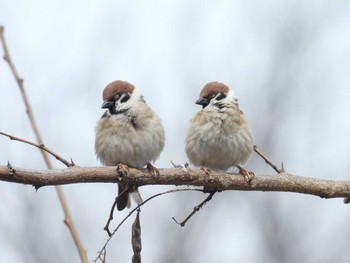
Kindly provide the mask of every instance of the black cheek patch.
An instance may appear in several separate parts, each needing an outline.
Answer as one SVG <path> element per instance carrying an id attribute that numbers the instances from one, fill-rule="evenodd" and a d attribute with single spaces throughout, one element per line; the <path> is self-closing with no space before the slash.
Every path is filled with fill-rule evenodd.
<path id="1" fill-rule="evenodd" d="M 225 98 L 226 98 L 226 94 L 223 93 L 219 93 L 217 97 L 216 98 L 217 100 L 221 100 Z"/>
<path id="2" fill-rule="evenodd" d="M 130 99 L 130 95 L 127 93 L 125 93 L 125 94 L 122 98 L 120 102 L 123 103 L 129 100 Z"/>
<path id="3" fill-rule="evenodd" d="M 114 106 L 112 107 L 107 108 L 109 109 L 110 114 L 115 115 L 113 114 L 117 114 L 117 113 Z"/>

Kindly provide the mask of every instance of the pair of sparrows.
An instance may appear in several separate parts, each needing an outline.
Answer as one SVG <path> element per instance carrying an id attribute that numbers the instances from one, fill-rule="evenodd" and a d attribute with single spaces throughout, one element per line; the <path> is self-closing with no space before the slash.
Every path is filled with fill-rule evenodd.
<path id="1" fill-rule="evenodd" d="M 157 171 L 150 163 L 158 158 L 164 147 L 165 139 L 164 129 L 160 118 L 151 110 L 138 90 L 131 84 L 125 81 L 117 80 L 107 85 L 103 92 L 103 102 L 102 107 L 107 109 L 98 122 L 96 127 L 95 150 L 97 157 L 104 165 L 113 166 L 121 164 L 136 168 L 142 168 L 147 165 Z M 224 170 L 236 166 L 242 175 L 249 179 L 251 173 L 239 166 L 247 161 L 253 150 L 253 140 L 251 132 L 243 113 L 238 106 L 238 102 L 232 90 L 225 84 L 218 82 L 212 82 L 205 85 L 200 94 L 200 98 L 195 102 L 203 107 L 192 119 L 187 133 L 185 149 L 190 162 L 196 166 L 200 166 L 208 173 L 209 169 Z M 143 202 L 137 187 L 119 183 L 119 197 L 116 209 L 121 210 L 130 205 L 130 195 L 132 195 L 137 203 Z"/>

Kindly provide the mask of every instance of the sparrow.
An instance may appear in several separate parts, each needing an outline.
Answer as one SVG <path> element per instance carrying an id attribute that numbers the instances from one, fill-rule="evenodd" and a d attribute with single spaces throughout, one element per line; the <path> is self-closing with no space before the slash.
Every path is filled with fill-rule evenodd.
<path id="1" fill-rule="evenodd" d="M 253 138 L 250 129 L 242 111 L 239 108 L 238 101 L 233 92 L 227 85 L 219 82 L 210 82 L 204 86 L 200 93 L 200 97 L 195 103 L 202 106 L 202 110 L 196 113 L 190 122 L 185 141 L 185 151 L 191 163 L 196 166 L 201 166 L 203 171 L 209 174 L 211 169 L 216 170 L 226 170 L 231 167 L 237 167 L 242 175 L 249 181 L 253 178 L 254 174 L 239 165 L 246 163 L 250 156 L 253 150 Z"/>
<path id="2" fill-rule="evenodd" d="M 97 124 L 95 131 L 95 152 L 97 157 L 103 165 L 110 166 L 117 166 L 124 174 L 131 167 L 139 169 L 147 165 L 153 174 L 158 174 L 157 169 L 149 163 L 156 160 L 159 156 L 164 147 L 165 139 L 165 135 L 161 120 L 151 109 L 146 103 L 143 97 L 137 89 L 132 84 L 125 81 L 118 80 L 108 84 L 103 91 L 103 101 L 102 108 L 106 110 Z M 117 209 L 120 211 L 126 207 L 130 207 L 130 193 L 134 198 L 139 205 L 143 200 L 136 186 L 130 186 L 124 183 L 118 183 L 118 194 Z"/>

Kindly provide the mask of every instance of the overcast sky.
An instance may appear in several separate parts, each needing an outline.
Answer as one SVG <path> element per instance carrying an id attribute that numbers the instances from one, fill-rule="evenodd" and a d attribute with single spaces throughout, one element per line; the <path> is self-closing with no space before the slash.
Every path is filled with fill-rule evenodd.
<path id="1" fill-rule="evenodd" d="M 294 174 L 333 180 L 349 180 L 350 164 L 349 132 L 350 128 L 350 5 L 349 1 L 233 1 L 36 1 L 2 0 L 0 4 L 0 22 L 4 27 L 10 52 L 24 83 L 46 146 L 80 166 L 98 166 L 94 151 L 94 128 L 101 115 L 102 91 L 106 84 L 117 79 L 126 80 L 138 87 L 148 103 L 162 119 L 166 132 L 166 147 L 155 165 L 159 167 L 171 167 L 170 159 L 179 164 L 188 161 L 184 151 L 184 139 L 189 120 L 200 108 L 194 104 L 202 87 L 209 81 L 222 81 L 233 89 L 253 131 L 255 142 L 267 155 L 279 165 L 283 162 L 287 171 Z M 349 220 L 349 208 L 340 199 L 324 200 L 316 197 L 282 193 L 225 192 L 219 194 L 188 222 L 185 228 L 178 227 L 171 218 L 184 219 L 205 196 L 197 193 L 180 193 L 158 198 L 143 208 L 141 215 L 143 251 L 142 256 L 143 262 L 275 262 L 348 262 L 350 237 Z M 4 262 L 79 262 L 79 257 L 69 233 L 63 222 L 63 214 L 53 187 L 45 187 L 36 192 L 33 187 L 0 182 L 0 237 L 1 257 Z M 74 221 L 90 260 L 94 259 L 108 237 L 103 229 L 116 193 L 116 186 L 109 184 L 82 184 L 63 186 Z M 34 140 L 17 85 L 6 63 L 0 61 L 0 130 L 30 140 Z M 46 169 L 40 153 L 32 147 L 0 137 L 0 164 L 5 165 L 9 161 L 17 167 Z M 128 220 L 108 246 L 107 262 L 130 262 L 132 253 L 130 242 L 132 220 Z M 273 174 L 273 170 L 254 154 L 246 166 L 257 174 Z M 143 198 L 172 187 L 145 186 L 140 189 Z M 113 227 L 126 215 L 125 211 L 116 215 Z M 57 169 L 64 166 L 54 160 Z"/>

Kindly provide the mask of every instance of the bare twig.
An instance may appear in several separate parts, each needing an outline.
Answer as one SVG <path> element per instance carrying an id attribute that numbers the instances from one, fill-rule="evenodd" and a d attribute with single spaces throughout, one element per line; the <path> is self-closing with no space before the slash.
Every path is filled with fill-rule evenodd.
<path id="1" fill-rule="evenodd" d="M 105 232 L 106 230 L 109 237 L 110 236 L 112 235 L 109 229 L 109 226 L 111 222 L 113 219 L 113 217 L 114 211 L 118 201 L 123 194 L 129 191 L 129 186 L 125 187 L 121 193 L 116 197 L 114 202 L 111 208 L 110 214 L 107 222 L 104 228 Z"/>
<path id="2" fill-rule="evenodd" d="M 188 163 L 182 164 L 179 165 L 174 163 L 174 162 L 170 160 L 171 163 L 174 168 L 180 168 L 184 170 L 184 171 L 188 171 L 189 167 L 189 164 Z"/>
<path id="3" fill-rule="evenodd" d="M 32 109 L 27 95 L 23 83 L 23 79 L 19 75 L 15 67 L 11 57 L 9 53 L 7 45 L 4 34 L 4 27 L 0 24 L 0 38 L 2 45 L 4 53 L 3 58 L 8 64 L 16 81 L 17 81 L 26 109 L 27 114 L 39 145 L 44 145 L 43 141 L 36 123 Z M 88 261 L 85 249 L 84 249 L 77 232 L 74 226 L 61 186 L 56 186 L 55 188 L 65 215 L 64 221 L 70 231 L 76 246 L 80 255 L 81 260 L 83 263 L 87 263 Z M 53 166 L 47 153 L 42 147 L 40 151 L 48 168 L 52 170 Z"/>
<path id="4" fill-rule="evenodd" d="M 151 200 L 155 198 L 166 194 L 178 192 L 183 191 L 198 191 L 203 192 L 203 190 L 194 188 L 178 188 L 180 189 L 175 189 L 160 193 L 154 195 L 150 197 L 138 205 L 128 213 L 128 214 L 119 224 L 113 232 L 109 237 L 104 245 L 100 251 L 99 251 L 97 256 L 93 262 L 96 262 L 100 259 L 103 252 L 106 251 L 106 248 L 108 244 L 112 238 L 119 229 L 121 226 L 134 212 L 139 210 L 141 206 L 142 206 Z"/>
<path id="5" fill-rule="evenodd" d="M 4 34 L 4 27 L 0 25 L 0 37 L 3 48 L 4 54 L 3 58 L 8 64 L 14 77 L 17 82 L 20 89 L 25 106 L 27 114 L 38 142 L 39 145 L 43 144 L 43 140 L 42 139 L 34 117 L 30 103 L 23 84 L 24 80 L 20 77 L 15 67 L 11 57 L 8 50 Z M 50 163 L 49 159 L 45 151 L 41 150 L 41 152 L 45 161 L 47 165 Z"/>
<path id="6" fill-rule="evenodd" d="M 0 131 L 0 135 L 3 135 L 9 137 L 10 140 L 13 140 L 25 143 L 33 146 L 45 151 L 50 154 L 58 160 L 68 167 L 74 166 L 73 162 L 71 163 L 70 163 L 66 160 L 42 144 L 40 145 L 30 141 L 17 137 L 14 136 Z"/>
<path id="7" fill-rule="evenodd" d="M 93 262 L 97 262 L 97 260 L 99 260 L 103 263 L 107 262 L 106 261 L 106 249 L 102 249 L 99 253 L 98 251 L 98 257 L 94 260 L 93 261 Z"/>
<path id="8" fill-rule="evenodd" d="M 255 152 L 261 157 L 263 158 L 265 162 L 271 166 L 278 174 L 279 172 L 279 174 L 284 172 L 284 169 L 280 169 L 267 158 L 266 155 L 265 156 L 255 144 L 253 147 Z"/>
<path id="9" fill-rule="evenodd" d="M 176 164 L 171 160 L 170 161 L 174 168 L 178 168 L 178 165 Z"/>
<path id="10" fill-rule="evenodd" d="M 204 201 L 203 201 L 198 205 L 194 207 L 192 212 L 181 222 L 178 222 L 174 217 L 172 218 L 176 223 L 182 227 L 184 227 L 187 222 L 194 214 L 200 210 L 203 206 L 204 205 L 211 200 L 213 196 L 216 192 L 217 191 L 212 191 L 214 192 L 210 192 L 210 194 L 206 197 Z"/>

